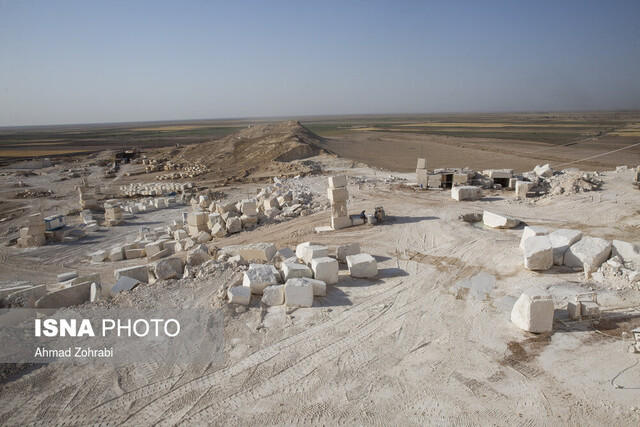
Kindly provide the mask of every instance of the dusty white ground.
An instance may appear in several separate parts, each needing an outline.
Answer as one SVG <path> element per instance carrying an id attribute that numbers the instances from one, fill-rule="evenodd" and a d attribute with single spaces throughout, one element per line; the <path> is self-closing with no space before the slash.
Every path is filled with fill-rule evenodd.
<path id="1" fill-rule="evenodd" d="M 580 229 L 590 236 L 639 241 L 640 191 L 631 187 L 631 173 L 606 173 L 604 191 L 551 198 L 537 202 L 513 200 L 513 192 L 487 192 L 481 202 L 454 202 L 446 192 L 404 190 L 393 184 L 351 186 L 351 213 L 381 205 L 393 219 L 378 227 L 363 226 L 325 234 L 313 234 L 314 227 L 328 223 L 328 212 L 259 228 L 215 243 L 220 246 L 246 242 L 274 242 L 281 247 L 310 240 L 330 245 L 360 241 L 362 250 L 378 257 L 380 274 L 375 280 L 351 280 L 343 268 L 339 284 L 330 287 L 326 298 L 316 298 L 313 308 L 286 311 L 283 307 L 263 308 L 256 298 L 245 312 L 223 303 L 225 318 L 225 346 L 223 363 L 208 365 L 48 365 L 9 379 L 0 388 L 0 425 L 46 424 L 84 425 L 91 424 L 165 425 L 242 424 L 436 424 L 527 425 L 570 423 L 576 425 L 638 425 L 640 421 L 640 364 L 626 371 L 614 381 L 625 388 L 614 388 L 610 382 L 621 370 L 634 364 L 639 356 L 627 353 L 625 342 L 596 333 L 588 326 L 563 327 L 558 321 L 554 334 L 539 336 L 521 331 L 509 321 L 509 309 L 522 290 L 534 285 L 546 287 L 554 295 L 559 316 L 565 301 L 594 286 L 577 273 L 559 266 L 541 274 L 525 270 L 518 246 L 521 230 L 485 230 L 457 220 L 460 213 L 490 211 L 512 215 L 530 224 Z M 188 307 L 219 307 L 218 289 L 236 274 L 230 270 L 201 279 L 165 282 L 138 288 L 116 303 Z M 75 245 L 26 250 L 2 246 L 3 280 L 16 279 L 22 274 L 16 264 L 26 256 L 42 261 L 38 271 L 50 270 L 50 275 L 72 268 L 88 272 L 99 269 L 107 281 L 114 265 L 91 266 L 84 256 L 93 245 Z M 619 291 L 597 286 L 602 307 L 640 304 L 639 291 Z M 487 296 L 455 285 L 484 272 L 496 279 Z M 136 224 L 107 232 L 94 242 L 100 248 L 137 230 Z M 180 210 L 151 213 L 134 221 L 161 222 L 176 218 Z M 355 168 L 345 171 L 353 176 L 388 176 L 367 168 Z M 325 177 L 304 179 L 318 193 L 324 192 Z"/>

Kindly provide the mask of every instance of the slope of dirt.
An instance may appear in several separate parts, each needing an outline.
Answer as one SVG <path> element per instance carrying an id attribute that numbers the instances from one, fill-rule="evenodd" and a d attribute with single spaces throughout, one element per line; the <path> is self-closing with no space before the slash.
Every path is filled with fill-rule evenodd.
<path id="1" fill-rule="evenodd" d="M 177 159 L 191 163 L 205 164 L 214 174 L 227 177 L 244 177 L 262 172 L 275 169 L 293 173 L 291 165 L 279 164 L 312 157 L 327 152 L 319 146 L 323 141 L 321 137 L 313 133 L 296 121 L 287 121 L 248 127 L 223 139 L 186 147 L 178 154 Z"/>

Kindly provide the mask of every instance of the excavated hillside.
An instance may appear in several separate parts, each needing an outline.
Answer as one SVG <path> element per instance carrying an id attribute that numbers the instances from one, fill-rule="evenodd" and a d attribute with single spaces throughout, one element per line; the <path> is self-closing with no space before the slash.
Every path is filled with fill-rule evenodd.
<path id="1" fill-rule="evenodd" d="M 305 172 L 303 165 L 287 163 L 296 160 L 303 159 L 328 152 L 320 146 L 323 141 L 321 137 L 315 134 L 296 121 L 286 121 L 249 127 L 222 139 L 186 147 L 179 153 L 174 153 L 174 159 L 194 164 L 199 163 L 207 166 L 212 173 L 233 180 L 270 173 L 277 173 L 285 175 L 300 172 Z"/>

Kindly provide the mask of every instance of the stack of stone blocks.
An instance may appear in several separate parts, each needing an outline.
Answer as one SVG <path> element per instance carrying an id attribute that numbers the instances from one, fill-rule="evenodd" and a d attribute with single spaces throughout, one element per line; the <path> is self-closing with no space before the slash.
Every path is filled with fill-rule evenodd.
<path id="1" fill-rule="evenodd" d="M 35 247 L 44 245 L 46 241 L 45 234 L 45 224 L 41 212 L 27 217 L 27 227 L 20 228 L 20 237 L 18 238 L 17 245 L 24 248 L 29 247 Z"/>
<path id="2" fill-rule="evenodd" d="M 87 209 L 96 210 L 98 209 L 98 205 L 95 188 L 90 188 L 85 178 L 82 178 L 81 185 L 77 187 L 79 195 L 79 201 L 81 209 Z"/>
<path id="3" fill-rule="evenodd" d="M 347 203 L 349 196 L 347 188 L 347 178 L 343 175 L 337 176 L 329 177 L 328 181 L 329 185 L 328 190 L 328 198 L 331 204 L 331 227 L 336 230 L 352 226 L 352 219 L 348 216 Z"/>
<path id="4" fill-rule="evenodd" d="M 424 188 L 428 188 L 428 179 L 427 162 L 425 158 L 419 158 L 417 161 L 416 174 L 417 184 Z"/>
<path id="5" fill-rule="evenodd" d="M 114 226 L 118 225 L 122 222 L 123 218 L 122 208 L 117 200 L 110 200 L 105 202 L 104 206 L 105 212 L 105 224 L 108 226 Z"/>

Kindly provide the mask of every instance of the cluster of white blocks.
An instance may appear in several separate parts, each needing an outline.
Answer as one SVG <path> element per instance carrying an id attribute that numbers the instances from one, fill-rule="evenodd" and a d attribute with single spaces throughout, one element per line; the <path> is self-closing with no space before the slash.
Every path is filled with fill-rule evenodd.
<path id="1" fill-rule="evenodd" d="M 167 195 L 171 193 L 183 193 L 187 190 L 193 188 L 193 183 L 190 182 L 182 183 L 171 182 L 173 183 L 132 183 L 127 186 L 120 186 L 120 190 L 124 196 L 132 197 L 135 196 L 151 196 L 151 197 Z"/>
<path id="2" fill-rule="evenodd" d="M 583 270 L 588 279 L 599 267 L 611 257 L 619 256 L 625 262 L 630 263 L 629 268 L 637 268 L 636 260 L 640 260 L 640 256 L 636 257 L 633 254 L 633 244 L 620 241 L 613 242 L 604 239 L 585 236 L 579 230 L 561 229 L 550 232 L 540 227 L 528 226 L 523 230 L 520 246 L 524 253 L 524 266 L 531 270 L 548 270 L 554 265 L 562 265 Z M 625 252 L 626 257 L 620 256 L 621 252 Z"/>
<path id="3" fill-rule="evenodd" d="M 313 303 L 313 298 L 326 296 L 328 285 L 337 284 L 339 279 L 339 260 L 328 256 L 329 247 L 311 242 L 305 242 L 297 245 L 295 253 L 288 248 L 275 252 L 275 246 L 271 247 L 270 254 L 265 261 L 279 262 L 279 269 L 269 264 L 251 264 L 249 268 L 244 274 L 242 286 L 234 287 L 228 290 L 228 298 L 230 302 L 246 305 L 250 303 L 250 295 L 261 295 L 261 302 L 267 306 L 284 305 L 291 307 L 311 307 Z M 360 254 L 359 243 L 337 246 L 338 257 L 348 264 L 349 270 L 352 277 L 374 277 L 377 273 L 377 266 L 375 258 L 367 254 Z M 221 250 L 228 255 L 239 252 L 228 247 Z"/>

